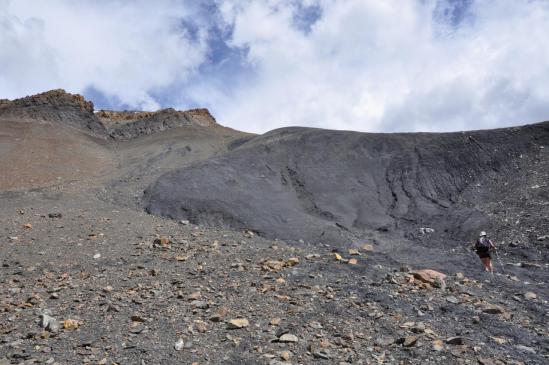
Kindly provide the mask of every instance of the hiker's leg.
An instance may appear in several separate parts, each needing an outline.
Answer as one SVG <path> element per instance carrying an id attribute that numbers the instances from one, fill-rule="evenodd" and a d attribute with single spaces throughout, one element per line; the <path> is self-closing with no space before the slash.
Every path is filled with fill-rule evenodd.
<path id="1" fill-rule="evenodd" d="M 486 258 L 481 258 L 481 261 L 484 267 L 485 272 L 486 271 L 489 271 L 489 264 L 488 260 L 490 259 Z"/>
<path id="2" fill-rule="evenodd" d="M 494 272 L 492 262 L 490 258 L 486 259 L 488 260 L 489 271 L 492 273 Z"/>

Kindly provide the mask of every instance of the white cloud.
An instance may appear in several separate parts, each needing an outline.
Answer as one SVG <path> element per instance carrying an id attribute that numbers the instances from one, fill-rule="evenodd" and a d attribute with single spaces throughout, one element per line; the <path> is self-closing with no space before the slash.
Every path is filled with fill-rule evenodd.
<path id="1" fill-rule="evenodd" d="M 541 0 L 409 0 L 294 0 L 112 1 L 0 1 L 0 97 L 12 98 L 57 87 L 78 93 L 91 86 L 131 107 L 150 109 L 174 105 L 181 108 L 197 105 L 210 107 L 220 122 L 235 128 L 258 132 L 289 125 L 370 131 L 441 131 L 502 126 L 541 121 L 549 118 L 549 48 L 543 46 L 548 42 L 549 2 Z M 310 20 L 303 11 L 313 6 L 315 16 Z M 197 30 L 181 28 L 183 21 L 192 22 Z M 214 41 L 225 46 L 214 50 L 212 38 L 228 37 Z"/>
<path id="2" fill-rule="evenodd" d="M 549 39 L 549 3 L 541 1 L 475 1 L 467 11 L 471 18 L 456 27 L 433 17 L 436 1 L 379 1 L 375 0 L 317 1 L 323 8 L 322 16 L 307 35 L 292 25 L 292 12 L 296 9 L 294 1 L 272 0 L 250 1 L 223 1 L 225 20 L 234 25 L 233 46 L 249 47 L 249 61 L 256 67 L 256 77 L 218 105 L 219 113 L 230 125 L 261 131 L 290 124 L 369 131 L 426 130 L 437 131 L 492 127 L 539 121 L 549 118 L 549 95 L 546 87 L 549 76 L 549 50 L 543 46 Z"/>
<path id="3" fill-rule="evenodd" d="M 183 80 L 205 60 L 206 43 L 204 30 L 194 39 L 180 28 L 181 20 L 193 16 L 192 6 L 173 1 L 140 1 L 136 2 L 120 1 L 35 1 L 20 0 L 11 2 L 3 1 L 0 5 L 0 66 L 8 65 L 0 70 L 2 81 L 0 92 L 10 98 L 58 87 L 62 87 L 75 92 L 81 92 L 87 87 L 92 86 L 108 95 L 115 96 L 123 103 L 147 109 L 156 109 L 159 105 L 150 95 L 151 89 L 166 86 Z"/>

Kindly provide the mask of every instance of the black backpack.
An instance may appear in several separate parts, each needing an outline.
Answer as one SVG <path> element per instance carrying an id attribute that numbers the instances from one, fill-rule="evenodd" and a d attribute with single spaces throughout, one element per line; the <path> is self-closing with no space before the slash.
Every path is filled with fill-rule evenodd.
<path id="1" fill-rule="evenodd" d="M 486 251 L 490 249 L 490 240 L 486 237 L 483 236 L 478 239 L 476 244 L 476 248 L 483 251 Z"/>

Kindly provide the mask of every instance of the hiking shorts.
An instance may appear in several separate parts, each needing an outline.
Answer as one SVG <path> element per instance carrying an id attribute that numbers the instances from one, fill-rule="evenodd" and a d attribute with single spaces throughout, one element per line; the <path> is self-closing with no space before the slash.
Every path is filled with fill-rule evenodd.
<path id="1" fill-rule="evenodd" d="M 478 256 L 482 259 L 483 258 L 489 258 L 490 260 L 491 256 L 489 250 L 481 250 L 477 249 L 476 251 Z"/>

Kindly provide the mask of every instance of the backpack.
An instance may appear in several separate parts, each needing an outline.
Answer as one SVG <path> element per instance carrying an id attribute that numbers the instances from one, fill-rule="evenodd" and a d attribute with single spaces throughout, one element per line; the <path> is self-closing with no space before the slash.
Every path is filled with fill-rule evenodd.
<path id="1" fill-rule="evenodd" d="M 490 240 L 486 237 L 481 237 L 477 240 L 476 244 L 476 248 L 480 250 L 486 251 L 489 250 L 490 246 Z"/>

